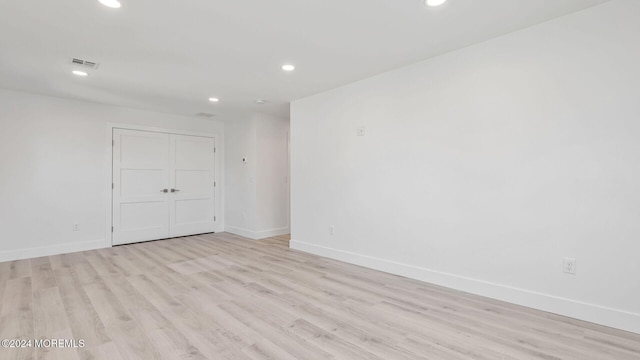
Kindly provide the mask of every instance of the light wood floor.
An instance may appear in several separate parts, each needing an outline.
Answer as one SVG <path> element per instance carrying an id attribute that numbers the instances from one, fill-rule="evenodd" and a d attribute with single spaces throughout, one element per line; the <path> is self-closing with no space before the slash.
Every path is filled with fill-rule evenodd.
<path id="1" fill-rule="evenodd" d="M 223 233 L 138 244 L 72 254 L 0 263 L 0 339 L 56 338 L 85 340 L 86 347 L 78 349 L 0 349 L 0 359 L 185 359 L 349 359 L 517 359 L 640 360 L 640 336 L 451 290 L 287 249 L 288 237 L 278 237 L 258 242 Z"/>

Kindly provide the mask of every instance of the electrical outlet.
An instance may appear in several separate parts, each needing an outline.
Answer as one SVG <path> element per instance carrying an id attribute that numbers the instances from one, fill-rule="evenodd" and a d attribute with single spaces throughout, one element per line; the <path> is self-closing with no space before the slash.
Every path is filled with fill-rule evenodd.
<path id="1" fill-rule="evenodd" d="M 74 223 L 72 227 L 72 231 L 79 231 L 80 229 L 79 230 L 79 225 L 78 223 Z"/>
<path id="2" fill-rule="evenodd" d="M 335 235 L 335 226 L 331 225 L 329 228 L 330 232 L 330 235 L 333 236 Z"/>
<path id="3" fill-rule="evenodd" d="M 563 259 L 563 272 L 569 274 L 576 275 L 576 259 L 567 257 Z"/>

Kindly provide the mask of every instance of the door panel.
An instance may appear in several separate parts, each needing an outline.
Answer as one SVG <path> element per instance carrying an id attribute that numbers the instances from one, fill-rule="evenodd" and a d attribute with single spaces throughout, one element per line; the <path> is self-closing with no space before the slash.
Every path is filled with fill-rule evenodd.
<path id="1" fill-rule="evenodd" d="M 169 188 L 169 134 L 128 130 L 114 129 L 113 134 L 113 234 L 112 241 L 113 245 L 160 239 L 169 237 L 169 229 L 168 216 L 170 203 L 168 194 L 160 191 Z"/>
<path id="2" fill-rule="evenodd" d="M 215 140 L 210 138 L 176 135 L 170 135 L 171 147 L 171 169 L 170 180 L 177 192 L 171 193 L 170 218 L 170 235 L 174 237 L 200 233 L 213 232 L 215 228 L 215 189 L 214 185 L 215 177 Z"/>
<path id="3" fill-rule="evenodd" d="M 155 197 L 159 195 L 158 190 L 166 188 L 168 172 L 158 169 L 121 169 L 120 174 L 120 181 L 121 187 L 120 192 L 121 196 L 125 198 L 135 196 L 142 197 L 146 196 Z"/>
<path id="4" fill-rule="evenodd" d="M 210 232 L 215 231 L 215 139 L 195 136 L 186 136 L 142 131 L 114 129 L 113 168 L 113 232 L 112 243 L 116 245 Z M 173 191 L 163 192 L 165 188 Z"/>
<path id="5" fill-rule="evenodd" d="M 210 201 L 207 199 L 189 199 L 185 200 L 179 200 L 175 201 L 176 212 L 175 210 L 176 219 L 175 220 L 176 224 L 182 225 L 204 223 L 209 223 L 214 215 L 210 206 Z"/>
<path id="6" fill-rule="evenodd" d="M 119 140 L 120 158 L 121 162 L 130 166 L 139 166 L 154 167 L 166 169 L 167 165 L 168 145 L 168 134 L 139 131 L 125 130 L 113 130 L 118 135 L 116 140 Z"/>
<path id="7" fill-rule="evenodd" d="M 175 183 L 178 189 L 184 189 L 183 191 L 189 191 L 195 193 L 207 193 L 212 186 L 212 181 L 210 174 L 210 170 L 195 170 L 191 171 L 183 170 L 179 170 L 175 172 Z"/>
<path id="8" fill-rule="evenodd" d="M 167 217 L 167 210 L 164 202 L 153 201 L 149 202 L 122 203 L 120 207 L 121 214 L 120 229 L 121 232 L 127 232 L 138 231 L 146 229 L 151 229 L 159 227 L 164 227 L 164 224 L 159 225 L 159 218 L 166 221 Z M 160 236 L 165 237 L 168 235 L 163 232 Z M 149 240 L 151 239 L 144 238 L 143 240 Z"/>

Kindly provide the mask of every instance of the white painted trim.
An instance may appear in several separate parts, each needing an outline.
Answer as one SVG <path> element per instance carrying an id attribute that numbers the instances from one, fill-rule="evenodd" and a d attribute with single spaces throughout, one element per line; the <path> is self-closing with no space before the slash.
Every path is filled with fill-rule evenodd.
<path id="1" fill-rule="evenodd" d="M 226 232 L 241 236 L 251 239 L 256 239 L 255 234 L 254 232 L 246 229 L 226 225 L 225 228 L 225 232 Z"/>
<path id="2" fill-rule="evenodd" d="M 62 254 L 98 249 L 110 247 L 111 246 L 110 242 L 103 239 L 98 240 L 60 244 L 55 245 L 6 251 L 0 252 L 0 262 L 34 258 Z"/>
<path id="3" fill-rule="evenodd" d="M 214 165 L 215 181 L 217 185 L 215 189 L 215 215 L 217 218 L 215 232 L 224 232 L 223 218 L 224 208 L 223 188 L 224 186 L 223 178 L 220 173 L 224 171 L 223 167 L 224 163 L 221 156 L 223 143 L 219 134 L 206 132 L 197 132 L 185 130 L 172 129 L 111 122 L 107 123 L 106 134 L 106 173 L 105 196 L 107 204 L 105 226 L 106 231 L 105 238 L 108 240 L 109 246 L 112 246 L 112 235 L 111 231 L 112 223 L 112 207 L 113 203 L 112 198 L 113 160 L 112 144 L 113 138 L 113 129 L 119 129 L 134 130 L 165 133 L 181 135 L 205 137 L 214 138 L 216 150 L 214 157 Z"/>
<path id="4" fill-rule="evenodd" d="M 258 231 L 254 231 L 226 225 L 225 227 L 225 231 L 233 234 L 242 236 L 251 239 L 255 240 L 259 240 L 275 236 L 284 235 L 290 232 L 288 227 L 281 228 L 268 230 Z"/>
<path id="5" fill-rule="evenodd" d="M 218 133 L 198 132 L 186 130 L 171 129 L 167 128 L 156 127 L 137 125 L 121 123 L 108 123 L 109 133 L 111 133 L 114 128 L 130 130 L 135 130 L 153 132 L 169 133 L 174 134 L 181 135 L 194 136 L 205 137 L 218 138 Z"/>
<path id="6" fill-rule="evenodd" d="M 342 250 L 317 245 L 291 239 L 289 248 L 370 268 L 462 291 L 512 303 L 569 317 L 616 328 L 640 334 L 640 314 L 579 301 L 481 280 L 433 270 Z"/>

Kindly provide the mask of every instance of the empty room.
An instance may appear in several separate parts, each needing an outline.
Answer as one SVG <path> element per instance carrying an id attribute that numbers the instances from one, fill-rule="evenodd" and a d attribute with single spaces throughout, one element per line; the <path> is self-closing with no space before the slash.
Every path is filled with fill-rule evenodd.
<path id="1" fill-rule="evenodd" d="M 640 360 L 640 0 L 188 0 L 0 0 L 0 359 L 83 359 L 466 360 Z"/>

